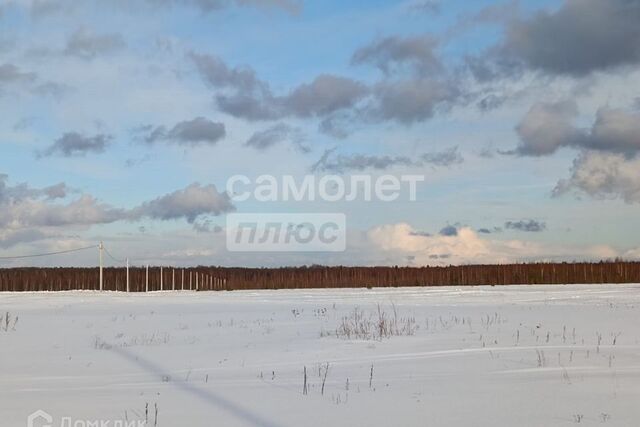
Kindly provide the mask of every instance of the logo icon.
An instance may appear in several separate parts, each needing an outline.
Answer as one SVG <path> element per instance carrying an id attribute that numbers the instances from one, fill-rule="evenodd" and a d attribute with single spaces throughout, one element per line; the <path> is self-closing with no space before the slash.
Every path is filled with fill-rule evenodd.
<path id="1" fill-rule="evenodd" d="M 338 213 L 237 213 L 227 215 L 227 249 L 232 252 L 341 252 L 346 250 L 346 218 L 344 214 Z"/>
<path id="2" fill-rule="evenodd" d="M 41 410 L 38 410 L 27 417 L 27 427 L 52 427 L 53 417 L 45 411 Z M 36 423 L 41 419 L 42 423 Z"/>

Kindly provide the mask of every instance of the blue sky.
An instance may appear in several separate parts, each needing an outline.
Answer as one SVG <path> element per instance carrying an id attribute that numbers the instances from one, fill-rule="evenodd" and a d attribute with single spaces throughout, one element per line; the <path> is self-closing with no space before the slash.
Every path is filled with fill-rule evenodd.
<path id="1" fill-rule="evenodd" d="M 401 264 L 412 265 L 562 259 L 638 258 L 640 251 L 637 237 L 640 190 L 639 68 L 640 2 L 627 0 L 489 1 L 443 1 L 151 0 L 7 0 L 0 3 L 0 250 L 4 256 L 70 249 L 104 240 L 114 253 L 144 263 L 247 265 L 358 264 Z M 224 248 L 225 218 L 231 212 L 344 212 L 349 222 L 347 252 L 335 254 L 231 254 Z M 231 175 L 292 175 L 300 180 L 309 174 L 371 175 L 424 174 L 416 201 L 263 202 L 227 200 L 226 181 Z M 95 253 L 33 261 L 5 261 L 5 265 L 39 264 L 94 265 Z M 329 161 L 313 173 L 311 168 L 327 152 Z M 453 236 L 441 232 L 447 225 L 456 228 Z M 257 148 L 250 140 L 266 143 Z M 264 142 L 265 131 L 274 137 Z"/>

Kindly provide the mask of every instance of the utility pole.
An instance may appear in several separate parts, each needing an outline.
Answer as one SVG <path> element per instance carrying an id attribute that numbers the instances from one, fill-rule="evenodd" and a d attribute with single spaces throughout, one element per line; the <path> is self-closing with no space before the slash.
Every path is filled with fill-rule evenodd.
<path id="1" fill-rule="evenodd" d="M 149 266 L 147 263 L 146 268 L 146 277 L 145 288 L 145 292 L 149 292 Z"/>
<path id="2" fill-rule="evenodd" d="M 129 258 L 126 258 L 126 292 L 129 293 L 130 291 L 130 285 L 129 266 Z"/>
<path id="3" fill-rule="evenodd" d="M 102 241 L 100 241 L 99 246 L 99 290 L 103 292 L 103 252 L 104 246 Z"/>

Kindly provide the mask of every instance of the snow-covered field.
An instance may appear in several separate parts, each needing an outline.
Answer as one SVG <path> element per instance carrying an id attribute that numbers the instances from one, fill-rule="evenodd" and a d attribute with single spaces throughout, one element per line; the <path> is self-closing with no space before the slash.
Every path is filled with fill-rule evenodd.
<path id="1" fill-rule="evenodd" d="M 0 294 L 0 426 L 27 426 L 27 416 L 40 408 L 53 417 L 51 424 L 37 419 L 34 425 L 87 425 L 98 420 L 113 426 L 148 419 L 148 425 L 167 427 L 226 426 L 531 426 L 577 425 L 640 426 L 640 285 L 543 286 L 259 291 L 248 292 L 123 294 L 94 292 Z M 380 316 L 390 336 L 377 338 Z M 362 338 L 353 328 L 369 328 Z M 307 372 L 307 390 L 304 394 L 304 368 Z"/>

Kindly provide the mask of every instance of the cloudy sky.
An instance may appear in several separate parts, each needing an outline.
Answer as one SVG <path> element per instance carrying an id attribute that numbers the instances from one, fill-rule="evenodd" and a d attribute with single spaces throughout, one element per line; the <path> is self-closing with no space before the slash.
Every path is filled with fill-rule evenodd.
<path id="1" fill-rule="evenodd" d="M 640 0 L 484 1 L 438 0 L 1 0 L 0 15 L 0 257 L 79 248 L 103 240 L 115 258 L 131 257 L 133 263 L 198 264 L 265 266 L 313 264 L 412 265 L 640 257 Z M 339 212 L 346 214 L 348 230 L 346 253 L 229 253 L 225 248 L 225 219 L 232 213 L 271 213 Z M 240 173 L 252 179 L 262 175 L 332 176 L 424 174 L 415 200 L 272 201 L 235 201 L 226 190 L 227 179 Z M 97 251 L 26 260 L 0 260 L 0 265 L 96 265 Z"/>

